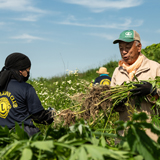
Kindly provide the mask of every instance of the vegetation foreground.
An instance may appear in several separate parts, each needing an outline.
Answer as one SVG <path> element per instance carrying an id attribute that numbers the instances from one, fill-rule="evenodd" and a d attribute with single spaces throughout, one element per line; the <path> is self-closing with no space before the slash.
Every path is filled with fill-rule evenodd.
<path id="1" fill-rule="evenodd" d="M 103 111 L 105 105 L 101 105 L 101 108 L 93 108 L 89 117 L 84 118 L 87 114 L 88 108 L 84 108 L 90 105 L 89 101 L 85 101 L 90 90 L 89 85 L 92 79 L 96 77 L 95 72 L 96 69 L 88 71 L 83 74 L 79 74 L 77 70 L 73 72 L 69 72 L 65 75 L 61 77 L 56 77 L 49 79 L 41 78 L 35 79 L 31 79 L 28 83 L 32 84 L 36 91 L 42 103 L 45 108 L 52 107 L 56 109 L 56 115 L 53 115 L 55 120 L 51 125 L 46 126 L 35 124 L 36 126 L 40 128 L 41 132 L 30 138 L 17 123 L 15 129 L 9 131 L 7 127 L 0 127 L 0 159 L 5 160 L 38 160 L 80 160 L 86 160 L 90 159 L 101 160 L 156 160 L 160 159 L 160 137 L 157 143 L 151 140 L 145 133 L 145 128 L 150 128 L 153 133 L 160 135 L 160 126 L 159 115 L 154 115 L 152 118 L 153 123 L 146 123 L 147 117 L 145 113 L 140 113 L 138 114 L 132 110 L 133 115 L 129 121 L 125 123 L 121 121 L 118 121 L 118 117 L 117 113 L 112 111 L 113 103 L 107 102 L 111 108 L 105 108 L 106 112 Z M 159 52 L 160 44 L 144 48 L 143 52 L 149 59 L 158 59 L 157 57 Z M 105 65 L 111 74 L 118 63 L 116 62 L 111 62 Z M 127 130 L 124 137 L 118 136 L 118 131 L 123 129 Z M 75 99 L 75 95 L 84 95 L 79 100 Z M 114 140 L 119 140 L 120 142 L 117 146 Z M 100 101 L 96 101 L 95 103 L 104 104 Z M 118 95 L 122 98 L 122 93 Z M 160 104 L 158 99 L 157 106 Z"/>

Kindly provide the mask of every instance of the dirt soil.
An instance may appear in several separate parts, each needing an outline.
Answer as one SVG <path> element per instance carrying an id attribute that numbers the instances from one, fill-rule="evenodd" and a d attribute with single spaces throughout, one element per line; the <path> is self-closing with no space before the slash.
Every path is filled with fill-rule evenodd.
<path id="1" fill-rule="evenodd" d="M 81 111 L 84 110 L 86 111 L 80 115 L 80 118 L 85 118 L 83 119 L 88 120 L 92 118 L 95 119 L 98 115 L 99 111 L 101 111 L 101 110 L 105 113 L 103 114 L 107 114 L 107 110 L 111 107 L 111 99 L 106 100 L 102 102 L 101 101 L 110 96 L 110 92 L 103 94 L 103 92 L 109 90 L 110 88 L 110 86 L 106 85 L 102 85 L 100 86 L 96 86 L 91 89 L 89 93 L 86 97 L 82 105 L 81 110 Z M 101 103 L 98 105 L 97 105 L 100 101 Z"/>
<path id="2" fill-rule="evenodd" d="M 99 116 L 99 112 L 102 111 L 106 115 L 110 108 L 112 104 L 110 99 L 105 100 L 104 99 L 109 97 L 110 96 L 110 92 L 104 93 L 104 91 L 110 90 L 110 86 L 106 85 L 98 85 L 100 86 L 95 86 L 91 88 L 87 94 L 77 94 L 71 97 L 71 98 L 79 103 L 81 103 L 81 107 L 80 112 L 79 110 L 77 115 L 76 112 L 69 110 L 69 109 L 61 111 L 61 112 L 59 115 L 60 119 L 63 120 L 64 120 L 64 125 L 70 125 L 75 123 L 76 119 L 78 119 L 82 118 L 87 121 L 89 120 L 89 121 L 93 120 L 97 117 Z M 101 102 L 102 100 L 104 100 L 105 101 Z M 102 103 L 98 104 L 100 102 Z"/>

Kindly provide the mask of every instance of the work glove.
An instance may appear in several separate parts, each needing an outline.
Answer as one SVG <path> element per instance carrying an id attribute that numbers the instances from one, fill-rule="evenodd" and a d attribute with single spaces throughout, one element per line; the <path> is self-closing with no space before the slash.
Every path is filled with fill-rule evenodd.
<path id="1" fill-rule="evenodd" d="M 125 98 L 121 100 L 118 104 L 118 106 L 123 105 L 124 105 L 125 102 L 126 104 L 127 98 L 126 96 Z"/>
<path id="2" fill-rule="evenodd" d="M 124 103 L 125 104 L 127 100 L 127 96 L 126 98 L 122 99 L 119 103 L 114 106 L 114 111 L 119 112 L 121 112 L 125 110 L 125 109 L 124 105 L 125 107 Z"/>
<path id="3" fill-rule="evenodd" d="M 132 96 L 145 96 L 149 94 L 153 95 L 152 96 L 156 95 L 157 91 L 157 89 L 155 88 L 153 88 L 152 84 L 148 82 L 144 81 L 140 81 L 144 84 L 132 84 L 138 88 L 132 89 L 131 88 L 130 92 L 133 92 Z"/>
<path id="4" fill-rule="evenodd" d="M 54 108 L 50 107 L 49 106 L 47 110 L 50 111 L 52 111 L 53 115 L 56 115 L 56 110 Z"/>
<path id="5" fill-rule="evenodd" d="M 47 107 L 49 108 L 47 110 L 51 111 L 49 110 L 54 111 L 55 111 L 55 109 L 51 107 Z"/>

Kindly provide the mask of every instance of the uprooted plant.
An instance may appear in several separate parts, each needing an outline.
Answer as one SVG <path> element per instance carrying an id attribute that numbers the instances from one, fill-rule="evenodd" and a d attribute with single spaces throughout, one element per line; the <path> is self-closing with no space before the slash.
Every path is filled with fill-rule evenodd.
<path id="1" fill-rule="evenodd" d="M 113 111 L 115 106 L 121 101 L 125 98 L 127 98 L 128 99 L 126 104 L 131 115 L 135 112 L 135 106 L 131 106 L 129 103 L 129 98 L 132 97 L 132 92 L 129 91 L 134 88 L 136 87 L 132 84 L 138 83 L 142 83 L 141 82 L 137 80 L 137 82 L 124 83 L 123 85 L 111 87 L 107 85 L 97 85 L 91 88 L 89 88 L 87 93 L 85 94 L 79 94 L 76 98 L 76 100 L 78 96 L 78 104 L 75 105 L 65 109 L 61 111 L 54 116 L 55 118 L 58 117 L 59 121 L 57 122 L 64 121 L 64 125 L 68 125 L 68 126 L 75 123 L 76 119 L 81 119 L 81 118 L 88 122 L 89 126 L 90 125 L 96 124 L 99 120 L 105 118 L 103 117 L 107 117 L 108 120 L 104 123 L 106 123 L 105 126 L 106 126 Z M 153 86 L 154 87 L 160 88 L 160 77 L 156 77 L 156 79 L 154 80 L 148 80 Z M 157 104 L 158 105 L 159 104 L 159 100 L 158 99 Z"/>

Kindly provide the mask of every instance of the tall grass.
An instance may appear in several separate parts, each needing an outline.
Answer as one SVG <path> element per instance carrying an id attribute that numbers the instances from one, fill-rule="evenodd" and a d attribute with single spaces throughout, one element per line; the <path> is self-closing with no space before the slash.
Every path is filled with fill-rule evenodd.
<path id="1" fill-rule="evenodd" d="M 108 72 L 109 72 L 109 76 L 112 77 L 113 72 L 118 65 L 118 62 L 116 61 L 112 61 L 108 62 L 108 63 L 103 65 L 96 68 L 90 69 L 85 72 L 81 73 L 79 73 L 79 78 L 85 79 L 86 80 L 90 82 L 91 82 L 92 79 L 94 79 L 99 76 L 96 72 L 98 70 L 99 70 L 100 67 L 106 67 Z"/>

